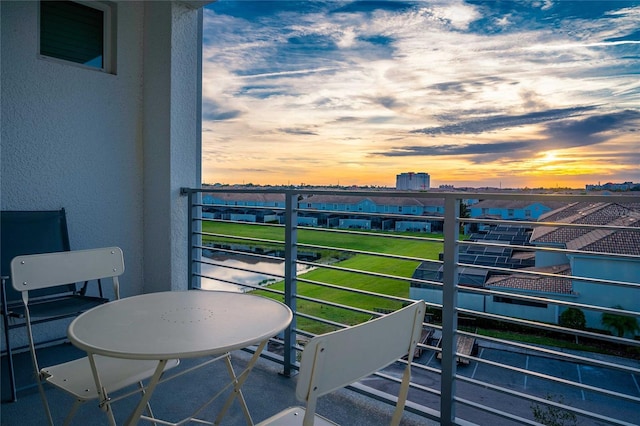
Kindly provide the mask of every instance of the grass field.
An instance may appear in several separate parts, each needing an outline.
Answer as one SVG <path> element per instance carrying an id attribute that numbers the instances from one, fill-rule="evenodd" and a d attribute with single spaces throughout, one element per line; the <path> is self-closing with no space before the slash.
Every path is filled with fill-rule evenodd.
<path id="1" fill-rule="evenodd" d="M 426 259 L 437 259 L 443 245 L 438 242 L 419 240 L 404 240 L 360 233 L 345 234 L 326 231 L 298 230 L 298 243 L 358 250 L 367 252 L 408 256 Z M 300 275 L 305 279 L 404 298 L 409 298 L 409 282 L 390 278 L 374 277 L 351 272 L 338 271 L 319 267 Z M 340 250 L 323 250 L 321 262 L 327 262 L 331 259 L 345 259 L 331 264 L 346 268 L 410 278 L 420 262 L 415 260 L 402 260 L 365 254 L 344 255 Z M 400 302 L 320 286 L 308 283 L 298 282 L 297 294 L 304 296 L 325 300 L 340 304 L 369 310 L 382 309 L 396 309 L 402 306 Z M 284 228 L 237 224 L 203 223 L 203 231 L 232 236 L 240 236 L 284 242 Z M 342 323 L 354 324 L 367 320 L 369 316 L 322 304 L 298 299 L 297 307 L 300 312 Z M 315 333 L 324 332 L 332 328 L 303 318 L 299 320 L 298 326 Z M 233 243 L 238 241 L 231 238 L 211 237 L 203 236 L 203 242 Z M 410 233 L 405 233 L 401 235 L 441 238 L 441 235 Z M 284 290 L 284 282 L 269 285 L 271 289 Z M 280 297 L 268 292 L 260 292 L 264 295 L 275 298 Z M 273 248 L 274 244 L 261 244 L 266 248 Z"/>
<path id="2" fill-rule="evenodd" d="M 320 231 L 298 230 L 298 243 L 353 249 L 361 251 L 408 256 L 429 259 L 437 259 L 443 245 L 439 242 L 388 238 L 381 235 L 367 235 L 357 232 L 348 234 Z M 298 276 L 305 279 L 402 298 L 409 298 L 409 282 L 397 279 L 373 277 L 355 273 L 318 268 Z M 364 254 L 345 256 L 337 250 L 322 250 L 322 261 L 326 262 L 332 259 L 343 259 L 333 264 L 346 268 L 410 278 L 420 261 L 393 259 Z M 372 311 L 376 309 L 398 309 L 402 303 L 378 297 L 362 295 L 346 291 L 332 289 L 308 283 L 298 282 L 298 295 L 305 296 Z M 239 242 L 232 236 L 240 236 L 284 242 L 284 228 L 260 226 L 245 224 L 203 223 L 203 231 L 226 235 L 230 237 L 203 237 L 203 242 Z M 583 342 L 577 345 L 571 341 L 540 335 L 536 333 L 516 333 L 503 330 L 483 328 L 476 330 L 479 334 L 517 341 L 565 348 L 609 352 L 603 348 L 588 345 Z M 319 303 L 310 302 L 298 299 L 297 308 L 299 312 L 345 324 L 355 324 L 369 319 L 368 315 L 361 314 Z M 334 327 L 300 317 L 298 327 L 313 333 L 322 333 L 331 331 Z M 439 234 L 404 233 L 401 235 L 441 238 Z M 259 290 L 258 293 L 282 301 L 282 296 Z M 269 288 L 284 291 L 284 282 L 271 284 Z M 267 249 L 275 244 L 261 244 Z M 281 248 L 283 244 L 276 244 Z"/>

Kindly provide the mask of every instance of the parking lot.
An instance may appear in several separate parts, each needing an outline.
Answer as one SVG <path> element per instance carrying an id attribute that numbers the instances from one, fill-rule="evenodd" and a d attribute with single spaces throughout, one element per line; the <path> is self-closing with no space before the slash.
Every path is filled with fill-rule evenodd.
<path id="1" fill-rule="evenodd" d="M 476 357 L 489 363 L 472 361 L 467 365 L 458 364 L 458 376 L 471 379 L 471 383 L 461 379 L 456 382 L 456 397 L 533 420 L 533 403 L 516 395 L 519 393 L 559 402 L 580 409 L 586 410 L 630 424 L 640 424 L 640 403 L 602 394 L 594 390 L 578 388 L 568 382 L 601 388 L 640 399 L 640 377 L 636 374 L 569 361 L 499 346 L 485 341 L 478 341 Z M 456 407 L 457 417 L 482 425 L 513 424 L 510 420 L 458 403 Z M 412 379 L 416 384 L 440 391 L 440 374 L 414 367 Z M 439 396 L 422 391 L 411 390 L 410 400 L 439 411 Z M 441 364 L 433 350 L 425 350 L 415 362 L 440 370 Z M 609 422 L 578 416 L 578 425 L 600 425 Z M 615 358 L 616 363 L 640 368 L 640 361 Z M 580 353 L 581 356 L 596 358 L 607 362 L 613 358 L 598 354 Z M 481 382 L 510 390 L 510 395 L 475 382 Z M 513 367 L 513 371 L 491 363 L 498 363 Z M 545 376 L 554 377 L 556 381 L 548 380 Z"/>

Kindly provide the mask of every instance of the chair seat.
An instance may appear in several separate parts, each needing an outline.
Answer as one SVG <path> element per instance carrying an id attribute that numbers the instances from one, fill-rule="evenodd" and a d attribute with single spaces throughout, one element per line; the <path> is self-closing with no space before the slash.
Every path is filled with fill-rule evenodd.
<path id="1" fill-rule="evenodd" d="M 88 357 L 82 358 L 41 369 L 45 376 L 47 382 L 72 394 L 80 400 L 96 399 L 98 396 Z M 137 383 L 153 375 L 159 362 L 152 360 L 129 360 L 96 355 L 95 359 L 102 383 L 108 393 Z M 178 365 L 180 361 L 176 359 L 168 361 L 165 367 L 165 371 Z"/>
<path id="2" fill-rule="evenodd" d="M 305 408 L 300 406 L 291 407 L 278 413 L 275 415 L 257 424 L 256 426 L 266 426 L 270 425 L 289 426 L 293 426 L 302 425 L 305 414 Z M 337 424 L 315 413 L 314 426 L 338 426 Z"/>

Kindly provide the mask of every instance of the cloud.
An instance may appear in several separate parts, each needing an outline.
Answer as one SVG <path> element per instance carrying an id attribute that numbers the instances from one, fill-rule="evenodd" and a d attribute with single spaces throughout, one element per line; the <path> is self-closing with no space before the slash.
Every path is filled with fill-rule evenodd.
<path id="1" fill-rule="evenodd" d="M 520 151 L 524 150 L 529 151 L 535 146 L 536 141 L 520 141 L 516 142 L 499 142 L 472 144 L 456 144 L 440 145 L 418 146 L 408 146 L 398 147 L 388 152 L 383 152 L 378 154 L 391 157 L 402 156 L 453 156 L 462 155 L 466 156 L 471 155 L 500 154 L 507 152 Z"/>
<path id="2" fill-rule="evenodd" d="M 568 120 L 555 123 L 549 123 L 546 129 L 543 133 L 552 141 L 557 141 L 562 147 L 566 148 L 574 146 L 585 146 L 599 143 L 607 139 L 606 133 L 623 131 L 629 126 L 637 130 L 640 126 L 640 111 L 632 110 L 625 110 L 623 111 L 599 115 L 595 115 L 579 120 Z"/>
<path id="3" fill-rule="evenodd" d="M 317 133 L 303 128 L 281 128 L 277 130 L 283 133 L 294 135 L 317 135 Z"/>
<path id="4" fill-rule="evenodd" d="M 203 102 L 202 112 L 202 116 L 204 121 L 217 121 L 235 119 L 240 117 L 244 114 L 238 110 L 228 109 L 223 107 L 217 103 L 209 100 Z"/>
<path id="5" fill-rule="evenodd" d="M 511 159 L 516 161 L 526 158 L 530 158 L 541 152 L 552 150 L 560 150 L 597 145 L 607 141 L 606 132 L 623 132 L 640 133 L 640 111 L 626 110 L 625 111 L 595 115 L 580 119 L 567 119 L 546 123 L 539 139 L 511 141 L 499 141 L 468 143 L 442 144 L 431 144 L 393 147 L 387 151 L 379 151 L 372 154 L 385 157 L 463 157 L 475 164 L 484 163 L 488 161 L 506 160 Z M 637 147 L 621 146 L 622 150 L 632 150 L 621 156 L 613 152 L 606 153 L 619 164 L 623 163 L 628 165 L 639 164 L 640 155 L 637 151 Z M 514 122 L 522 122 L 519 116 Z M 602 157 L 602 152 L 595 157 Z M 508 123 L 512 120 L 503 120 Z"/>
<path id="6" fill-rule="evenodd" d="M 413 130 L 409 133 L 419 133 L 429 135 L 446 135 L 469 134 L 477 134 L 496 130 L 500 130 L 555 120 L 577 115 L 593 109 L 594 107 L 585 106 L 587 107 L 575 107 L 559 109 L 552 109 L 544 111 L 539 111 L 518 115 L 495 115 L 480 119 L 446 125 Z"/>
<path id="7" fill-rule="evenodd" d="M 429 166 L 448 174 L 453 167 L 468 176 L 485 177 L 472 171 L 483 165 L 486 173 L 509 173 L 508 165 L 534 158 L 546 150 L 566 150 L 590 162 L 610 151 L 617 166 L 637 154 L 638 105 L 640 101 L 640 43 L 638 25 L 640 2 L 580 2 L 348 1 L 308 1 L 303 4 L 291 1 L 219 1 L 205 7 L 203 59 L 203 128 L 212 130 L 203 135 L 203 152 L 219 151 L 203 169 L 222 170 L 228 180 L 232 170 L 270 169 L 296 181 L 327 173 L 338 178 L 349 167 L 395 176 L 399 169 L 424 169 L 427 155 L 439 160 Z M 234 155 L 251 161 L 231 162 Z M 314 149 L 310 149 L 304 138 L 314 140 Z M 513 168 L 515 174 L 527 167 Z"/>

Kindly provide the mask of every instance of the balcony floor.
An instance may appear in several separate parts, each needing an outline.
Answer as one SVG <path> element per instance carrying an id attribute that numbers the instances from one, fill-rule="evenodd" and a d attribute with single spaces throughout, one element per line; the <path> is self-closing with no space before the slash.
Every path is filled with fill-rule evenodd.
<path id="1" fill-rule="evenodd" d="M 215 362 L 201 369 L 160 385 L 152 398 L 152 407 L 156 416 L 171 421 L 177 421 L 203 401 L 203 395 L 207 395 L 228 377 L 224 362 Z M 291 405 L 299 405 L 295 397 L 296 378 L 287 378 L 280 375 L 281 366 L 262 358 L 253 369 L 242 390 L 255 423 Z M 388 425 L 394 407 L 345 389 L 326 396 L 319 401 L 318 412 L 342 425 L 365 426 Z M 19 391 L 17 403 L 5 402 L 8 395 L 6 357 L 2 357 L 2 389 L 1 426 L 17 426 L 46 424 L 46 419 L 36 387 Z M 83 355 L 68 343 L 40 350 L 41 365 L 52 364 Z M 47 386 L 47 394 L 56 424 L 62 424 L 67 411 L 71 406 L 73 398 L 58 390 Z M 106 418 L 93 401 L 81 407 L 72 424 L 77 425 L 107 425 Z M 16 367 L 19 383 L 28 383 L 31 366 L 28 353 L 22 353 L 16 356 Z M 114 409 L 117 423 L 123 423 L 136 400 L 135 396 L 115 403 Z M 233 426 L 247 424 L 238 403 L 234 403 L 221 425 Z M 402 425 L 411 426 L 436 424 L 405 411 Z M 239 351 L 232 354 L 234 367 L 237 373 L 249 360 L 250 354 Z M 210 419 L 222 402 L 213 404 L 207 411 L 211 416 L 203 416 Z M 194 363 L 190 360 L 184 360 L 178 368 L 185 368 Z"/>

